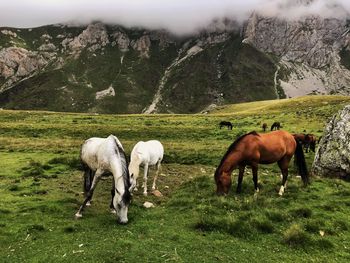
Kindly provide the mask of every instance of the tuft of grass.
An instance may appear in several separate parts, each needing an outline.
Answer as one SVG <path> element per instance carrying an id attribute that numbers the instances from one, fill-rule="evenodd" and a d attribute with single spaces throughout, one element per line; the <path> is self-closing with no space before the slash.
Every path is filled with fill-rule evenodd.
<path id="1" fill-rule="evenodd" d="M 290 211 L 290 213 L 293 217 L 302 218 L 310 218 L 312 215 L 312 210 L 310 208 L 305 207 L 296 209 Z"/>
<path id="2" fill-rule="evenodd" d="M 319 233 L 319 230 L 323 229 L 325 225 L 325 222 L 323 220 L 319 219 L 309 219 L 305 224 L 305 230 L 310 233 Z"/>
<path id="3" fill-rule="evenodd" d="M 64 156 L 62 157 L 57 157 L 53 158 L 50 160 L 48 162 L 49 165 L 62 164 L 67 166 L 72 169 L 77 169 L 82 170 L 81 162 L 79 158 L 77 157 L 72 157 Z"/>
<path id="4" fill-rule="evenodd" d="M 27 232 L 30 233 L 37 232 L 41 232 L 46 231 L 46 227 L 45 229 L 44 225 L 38 224 L 32 224 L 34 225 L 30 225 L 27 229 Z"/>
<path id="5" fill-rule="evenodd" d="M 20 189 L 21 188 L 17 185 L 12 185 L 8 188 L 10 192 L 11 191 L 19 191 Z"/>
<path id="6" fill-rule="evenodd" d="M 259 232 L 264 233 L 273 233 L 274 231 L 274 226 L 271 221 L 265 219 L 263 220 L 254 220 L 253 219 L 252 224 Z"/>
<path id="7" fill-rule="evenodd" d="M 282 222 L 286 220 L 286 215 L 284 213 L 275 211 L 268 210 L 265 214 L 266 214 L 267 218 L 274 222 Z"/>
<path id="8" fill-rule="evenodd" d="M 72 233 L 77 231 L 77 228 L 74 226 L 70 225 L 68 226 L 67 226 L 63 228 L 63 232 L 68 233 Z"/>
<path id="9" fill-rule="evenodd" d="M 309 244 L 311 240 L 310 241 L 310 237 L 307 234 L 302 228 L 299 224 L 292 224 L 283 234 L 283 242 L 293 247 L 302 247 Z"/>
<path id="10" fill-rule="evenodd" d="M 22 168 L 22 176 L 25 177 L 44 177 L 45 175 L 43 167 L 41 163 L 33 160 L 31 160 L 28 165 Z"/>
<path id="11" fill-rule="evenodd" d="M 314 245 L 321 250 L 329 250 L 334 248 L 335 246 L 332 241 L 328 240 L 330 239 L 323 238 L 321 238 L 319 239 L 315 241 L 314 240 Z"/>

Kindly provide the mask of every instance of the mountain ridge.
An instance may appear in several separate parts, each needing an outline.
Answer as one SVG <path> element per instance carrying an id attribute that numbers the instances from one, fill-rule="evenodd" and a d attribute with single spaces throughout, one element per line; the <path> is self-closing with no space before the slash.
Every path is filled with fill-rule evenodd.
<path id="1" fill-rule="evenodd" d="M 0 107 L 15 109 L 36 109 L 62 111 L 120 113 L 152 113 L 157 112 L 180 113 L 200 112 L 220 105 L 238 102 L 283 98 L 311 94 L 339 94 L 346 95 L 350 94 L 349 48 L 349 21 L 333 19 L 323 20 L 313 16 L 302 21 L 290 22 L 275 18 L 267 18 L 253 14 L 243 26 L 229 19 L 219 20 L 194 36 L 178 37 L 164 30 L 131 29 L 95 22 L 86 26 L 76 27 L 64 25 L 56 25 L 30 29 L 20 29 L 0 28 Z"/>

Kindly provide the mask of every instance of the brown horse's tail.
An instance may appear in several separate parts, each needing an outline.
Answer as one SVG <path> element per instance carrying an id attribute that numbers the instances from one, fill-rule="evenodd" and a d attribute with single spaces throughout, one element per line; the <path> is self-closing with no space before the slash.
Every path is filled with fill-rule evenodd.
<path id="1" fill-rule="evenodd" d="M 297 146 L 296 145 L 295 156 L 295 163 L 297 167 L 298 173 L 301 177 L 305 186 L 306 185 L 309 183 L 309 175 L 307 167 L 303 150 L 301 142 L 295 139 Z"/>

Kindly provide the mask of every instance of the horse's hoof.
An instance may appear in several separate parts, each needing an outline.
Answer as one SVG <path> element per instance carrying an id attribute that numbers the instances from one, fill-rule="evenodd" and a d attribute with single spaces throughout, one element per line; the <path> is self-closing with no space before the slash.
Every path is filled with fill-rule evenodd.
<path id="1" fill-rule="evenodd" d="M 143 195 L 146 196 L 147 196 L 147 192 L 144 192 Z"/>
<path id="2" fill-rule="evenodd" d="M 109 211 L 113 214 L 117 214 L 117 213 L 115 209 L 112 209 Z"/>
<path id="3" fill-rule="evenodd" d="M 154 186 L 152 186 L 152 190 L 155 190 L 157 188 Z"/>
<path id="4" fill-rule="evenodd" d="M 284 186 L 281 186 L 281 187 L 279 191 L 279 195 L 282 196 L 284 192 Z"/>
<path id="5" fill-rule="evenodd" d="M 86 206 L 91 206 L 91 202 L 89 200 L 86 204 Z"/>
<path id="6" fill-rule="evenodd" d="M 75 214 L 75 219 L 79 219 L 82 218 L 82 214 L 78 213 Z"/>

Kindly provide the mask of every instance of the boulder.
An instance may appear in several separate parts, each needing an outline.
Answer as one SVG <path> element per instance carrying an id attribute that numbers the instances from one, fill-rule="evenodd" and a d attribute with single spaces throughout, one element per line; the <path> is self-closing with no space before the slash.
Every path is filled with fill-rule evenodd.
<path id="1" fill-rule="evenodd" d="M 350 104 L 332 117 L 331 121 L 327 124 L 317 150 L 312 168 L 312 172 L 317 175 L 331 177 L 350 179 L 350 109 Z"/>

